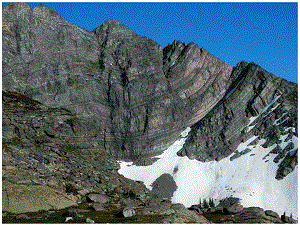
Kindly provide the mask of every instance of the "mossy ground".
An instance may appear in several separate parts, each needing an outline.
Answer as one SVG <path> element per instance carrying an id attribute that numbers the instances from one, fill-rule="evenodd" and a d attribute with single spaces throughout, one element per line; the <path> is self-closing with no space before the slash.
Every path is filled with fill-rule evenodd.
<path id="1" fill-rule="evenodd" d="M 95 211 L 90 209 L 88 204 L 82 204 L 77 207 L 77 209 L 84 209 L 88 211 L 84 212 L 78 212 L 79 217 L 72 219 L 66 223 L 86 223 L 86 219 L 89 218 L 97 223 L 160 223 L 165 216 L 157 215 L 136 215 L 131 217 L 125 218 L 121 216 L 121 210 L 101 211 Z M 24 213 L 31 219 L 17 219 L 15 214 L 7 213 L 2 219 L 2 223 L 65 223 L 66 217 L 64 214 L 69 210 L 67 208 L 62 210 L 58 210 L 51 213 L 43 211 L 39 212 L 29 213 Z"/>
<path id="2" fill-rule="evenodd" d="M 207 219 L 212 222 L 215 223 L 221 223 L 222 221 L 223 220 L 230 217 L 230 215 L 219 214 L 207 212 L 204 212 L 202 215 Z"/>

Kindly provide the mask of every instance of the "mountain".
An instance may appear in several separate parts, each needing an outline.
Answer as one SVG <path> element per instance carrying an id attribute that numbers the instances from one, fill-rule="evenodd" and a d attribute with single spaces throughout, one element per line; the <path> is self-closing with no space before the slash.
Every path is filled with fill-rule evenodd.
<path id="1" fill-rule="evenodd" d="M 22 190 L 29 184 L 28 196 L 35 192 L 34 184 L 40 185 L 59 199 L 62 204 L 53 203 L 53 199 L 38 198 L 41 205 L 32 208 L 47 210 L 52 208 L 59 209 L 76 205 L 90 193 L 97 193 L 110 198 L 110 203 L 116 210 L 131 204 L 143 208 L 143 213 L 138 215 L 153 215 L 145 211 L 163 212 L 164 221 L 177 222 L 209 222 L 202 216 L 192 213 L 182 206 L 175 205 L 165 199 L 171 199 L 175 203 L 181 203 L 188 207 L 197 202 L 199 198 L 213 198 L 218 201 L 231 196 L 239 197 L 245 206 L 271 207 L 266 199 L 276 195 L 276 187 L 279 194 L 273 201 L 273 210 L 283 214 L 282 210 L 297 216 L 297 170 L 298 166 L 297 85 L 269 73 L 254 63 L 241 62 L 234 68 L 193 43 L 187 44 L 176 41 L 164 48 L 148 38 L 140 36 L 116 20 L 109 20 L 92 31 L 87 31 L 67 22 L 53 10 L 40 5 L 32 9 L 25 3 L 9 3 L 2 8 L 2 29 L 3 149 L 3 182 L 6 195 L 3 210 L 10 212 L 16 198 L 15 188 Z M 233 189 L 246 188 L 238 184 L 247 174 L 251 177 L 250 184 L 262 185 L 253 200 L 245 201 L 248 190 L 223 192 L 229 188 Z M 199 192 L 191 194 L 186 188 L 185 176 L 194 177 L 190 186 Z M 201 180 L 204 176 L 212 191 L 203 193 Z M 263 194 L 269 191 L 266 180 L 275 185 L 270 196 Z M 256 176 L 255 168 L 260 168 L 263 179 Z M 187 203 L 183 199 L 186 194 L 193 196 Z M 285 202 L 282 206 L 274 204 L 283 198 Z M 145 185 L 131 181 L 127 178 L 143 181 Z M 240 170 L 228 170 L 233 165 Z M 250 167 L 241 168 L 246 161 Z M 154 210 L 155 200 L 160 207 Z M 70 198 L 70 187 L 75 187 Z M 218 173 L 216 168 L 226 170 Z M 292 187 L 287 191 L 283 185 Z M 187 136 L 181 138 L 182 131 Z M 169 186 L 161 185 L 167 182 Z M 21 204 L 29 205 L 26 201 Z M 232 179 L 225 178 L 232 175 Z"/>

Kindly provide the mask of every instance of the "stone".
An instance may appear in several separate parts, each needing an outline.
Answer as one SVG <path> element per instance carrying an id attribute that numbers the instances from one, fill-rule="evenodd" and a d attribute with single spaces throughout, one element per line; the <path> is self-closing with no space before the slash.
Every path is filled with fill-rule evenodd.
<path id="1" fill-rule="evenodd" d="M 74 218 L 78 217 L 78 210 L 73 208 L 71 208 L 67 210 L 63 215 L 63 216 L 68 217 Z"/>
<path id="2" fill-rule="evenodd" d="M 293 171 L 296 166 L 297 164 L 298 166 L 298 149 L 296 149 L 294 154 L 292 155 L 288 154 L 287 153 L 285 157 L 279 165 L 278 168 L 275 178 L 279 180 L 283 179 L 286 176 Z"/>
<path id="3" fill-rule="evenodd" d="M 19 220 L 29 220 L 30 218 L 28 215 L 24 214 L 20 214 L 16 216 L 16 219 Z"/>
<path id="4" fill-rule="evenodd" d="M 230 161 L 234 161 L 233 160 L 238 158 L 243 154 L 239 153 L 235 153 L 234 155 L 230 157 Z"/>
<path id="5" fill-rule="evenodd" d="M 73 220 L 73 218 L 71 217 L 66 217 L 65 222 L 67 222 L 71 220 Z"/>
<path id="6" fill-rule="evenodd" d="M 170 216 L 165 219 L 164 220 L 165 223 L 207 223 L 205 224 L 211 223 L 211 222 L 201 215 L 200 215 L 193 211 L 189 210 L 186 208 L 181 204 L 174 204 L 170 207 L 175 211 Z"/>
<path id="7" fill-rule="evenodd" d="M 105 209 L 102 204 L 98 203 L 93 203 L 92 205 L 92 209 L 96 211 L 104 211 Z"/>
<path id="8" fill-rule="evenodd" d="M 89 223 L 94 224 L 95 222 L 95 221 L 89 218 L 87 218 L 86 221 L 86 223 Z"/>
<path id="9" fill-rule="evenodd" d="M 13 213 L 37 212 L 43 210 L 60 209 L 72 206 L 77 205 L 76 203 L 68 199 L 68 197 L 63 193 L 44 185 L 20 185 L 9 183 L 11 182 L 3 181 L 3 189 L 5 194 L 3 196 L 3 201 L 2 210 Z"/>
<path id="10" fill-rule="evenodd" d="M 196 212 L 201 215 L 202 213 L 203 215 L 203 213 L 198 205 L 192 205 L 192 206 L 188 208 L 188 209 Z"/>
<path id="11" fill-rule="evenodd" d="M 177 186 L 173 178 L 170 174 L 163 174 L 159 177 L 151 184 L 152 188 L 152 192 L 157 195 L 163 198 L 170 199 L 172 198 L 174 192 L 176 191 L 177 187 Z"/>
<path id="12" fill-rule="evenodd" d="M 130 207 L 126 207 L 124 208 L 122 213 L 125 218 L 134 216 L 136 214 L 134 208 Z"/>
<path id="13" fill-rule="evenodd" d="M 219 205 L 216 206 L 219 208 L 223 208 L 223 212 L 226 214 L 233 214 L 241 212 L 243 210 L 243 206 L 239 203 L 240 199 L 239 198 L 229 197 L 220 201 Z"/>
<path id="14" fill-rule="evenodd" d="M 267 216 L 271 216 L 272 217 L 280 219 L 278 218 L 280 218 L 278 214 L 275 212 L 271 210 L 266 210 L 265 213 Z"/>
<path id="15" fill-rule="evenodd" d="M 88 202 L 95 202 L 103 204 L 105 204 L 109 202 L 110 202 L 110 198 L 104 195 L 100 194 L 88 194 L 87 197 L 86 196 Z"/>

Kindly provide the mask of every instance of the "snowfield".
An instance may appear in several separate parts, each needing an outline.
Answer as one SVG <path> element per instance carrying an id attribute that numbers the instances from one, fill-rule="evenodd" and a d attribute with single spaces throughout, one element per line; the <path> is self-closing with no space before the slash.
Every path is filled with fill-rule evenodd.
<path id="1" fill-rule="evenodd" d="M 244 207 L 257 206 L 267 210 L 272 210 L 281 215 L 286 211 L 286 215 L 293 214 L 293 218 L 298 218 L 298 210 L 297 206 L 298 198 L 298 166 L 289 174 L 283 179 L 279 181 L 275 179 L 276 173 L 279 163 L 274 163 L 275 154 L 268 154 L 276 145 L 266 148 L 260 147 L 266 140 L 260 140 L 258 144 L 254 146 L 249 144 L 258 137 L 254 136 L 236 148 L 239 152 L 248 148 L 252 151 L 230 162 L 230 158 L 234 153 L 228 157 L 217 162 L 215 161 L 203 163 L 196 160 L 191 160 L 186 157 L 180 157 L 175 154 L 182 148 L 190 128 L 181 133 L 182 137 L 159 156 L 157 161 L 151 165 L 147 166 L 136 166 L 131 163 L 119 161 L 121 167 L 119 173 L 130 179 L 144 182 L 147 188 L 151 190 L 151 184 L 164 173 L 170 174 L 173 178 L 178 188 L 174 193 L 172 199 L 172 203 L 181 203 L 188 207 L 194 204 L 198 204 L 200 199 L 205 199 L 212 198 L 217 201 L 230 196 L 241 198 L 241 203 Z M 298 140 L 295 136 L 290 140 L 281 144 L 282 149 L 291 141 L 294 143 L 294 149 L 290 151 L 291 155 L 298 147 Z M 285 140 L 284 136 L 281 140 Z"/>

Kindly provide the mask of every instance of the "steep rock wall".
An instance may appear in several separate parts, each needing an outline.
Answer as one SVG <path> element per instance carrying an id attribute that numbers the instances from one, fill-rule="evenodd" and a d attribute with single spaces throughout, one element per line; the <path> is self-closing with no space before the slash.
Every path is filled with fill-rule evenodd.
<path id="1" fill-rule="evenodd" d="M 15 4 L 7 4 L 3 9 L 3 89 L 18 92 L 35 99 L 51 107 L 64 107 L 90 124 L 91 130 L 80 134 L 111 154 L 119 158 L 137 160 L 147 156 L 152 156 L 167 148 L 179 135 L 184 128 L 193 124 L 206 115 L 224 95 L 228 87 L 234 79 L 231 75 L 232 67 L 213 56 L 203 48 L 201 49 L 193 43 L 186 45 L 176 41 L 164 49 L 150 39 L 138 35 L 125 26 L 115 20 L 109 20 L 91 32 L 77 27 L 67 22 L 53 10 L 41 5 L 32 10 L 25 2 Z"/>

